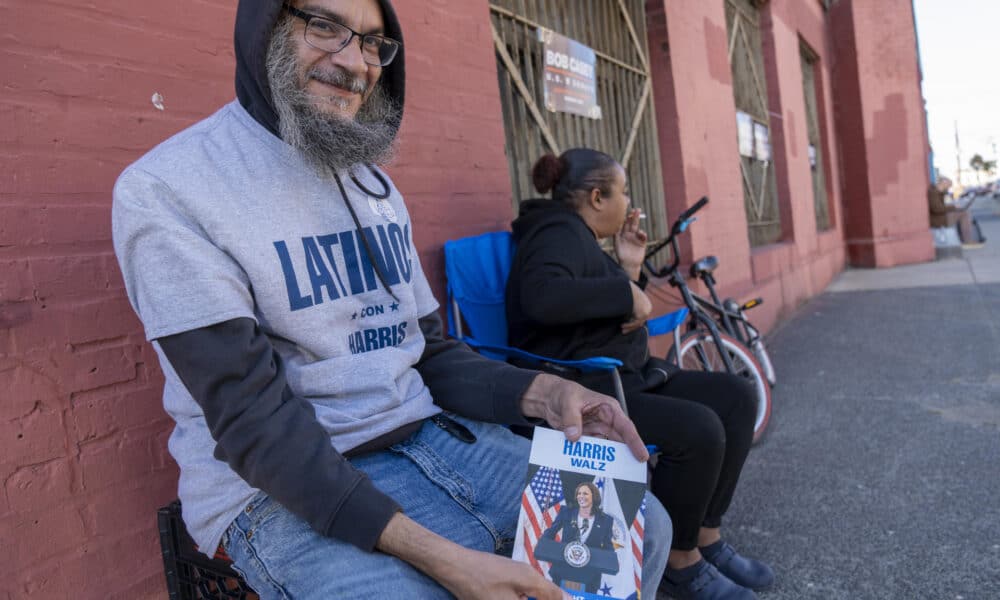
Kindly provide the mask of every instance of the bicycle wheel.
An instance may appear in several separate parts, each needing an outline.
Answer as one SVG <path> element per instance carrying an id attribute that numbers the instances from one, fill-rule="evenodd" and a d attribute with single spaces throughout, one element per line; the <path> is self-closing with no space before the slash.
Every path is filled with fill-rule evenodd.
<path id="1" fill-rule="evenodd" d="M 762 368 L 751 352 L 736 339 L 724 333 L 719 333 L 721 345 L 727 352 L 736 374 L 748 379 L 756 391 L 758 400 L 754 428 L 753 443 L 758 442 L 762 437 L 770 419 L 771 409 L 771 390 Z M 727 372 L 720 349 L 716 345 L 710 332 L 705 330 L 697 329 L 683 335 L 680 342 L 679 360 L 676 346 L 671 348 L 667 358 L 679 365 L 683 369 L 716 372 Z"/>

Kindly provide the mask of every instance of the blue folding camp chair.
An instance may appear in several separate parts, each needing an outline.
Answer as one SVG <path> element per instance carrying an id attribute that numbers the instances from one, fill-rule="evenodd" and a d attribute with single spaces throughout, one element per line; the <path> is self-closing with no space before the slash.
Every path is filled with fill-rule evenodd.
<path id="1" fill-rule="evenodd" d="M 608 371 L 612 377 L 617 398 L 626 414 L 628 413 L 618 367 L 623 366 L 620 360 L 608 357 L 594 357 L 583 360 L 562 360 L 540 356 L 508 346 L 507 326 L 505 304 L 505 291 L 515 248 L 510 232 L 503 231 L 483 234 L 445 242 L 444 246 L 448 301 L 447 311 L 449 334 L 463 341 L 484 355 L 501 360 L 515 358 L 555 370 L 575 369 L 580 372 Z M 689 310 L 685 307 L 647 322 L 650 336 L 673 332 L 676 345 L 680 338 L 679 329 Z"/>

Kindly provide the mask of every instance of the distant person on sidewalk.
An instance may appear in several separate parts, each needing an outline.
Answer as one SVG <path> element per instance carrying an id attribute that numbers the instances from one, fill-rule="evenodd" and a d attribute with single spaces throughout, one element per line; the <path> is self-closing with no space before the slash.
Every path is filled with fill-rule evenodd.
<path id="1" fill-rule="evenodd" d="M 942 228 L 951 227 L 957 224 L 960 239 L 965 247 L 970 247 L 982 244 L 986 239 L 978 231 L 978 226 L 974 225 L 973 220 L 969 212 L 961 207 L 949 204 L 945 201 L 953 182 L 948 177 L 940 177 L 936 183 L 929 186 L 928 193 L 928 201 L 930 216 L 930 224 L 932 228 Z"/>

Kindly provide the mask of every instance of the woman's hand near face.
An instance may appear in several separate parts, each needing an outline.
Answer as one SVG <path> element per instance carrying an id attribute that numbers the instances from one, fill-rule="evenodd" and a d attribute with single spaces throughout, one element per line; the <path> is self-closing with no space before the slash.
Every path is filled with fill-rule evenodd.
<path id="1" fill-rule="evenodd" d="M 632 280 L 637 280 L 640 275 L 642 263 L 645 257 L 645 252 L 648 238 L 646 233 L 639 228 L 640 212 L 639 208 L 633 208 L 629 212 L 621 229 L 614 237 L 614 248 L 620 264 Z"/>

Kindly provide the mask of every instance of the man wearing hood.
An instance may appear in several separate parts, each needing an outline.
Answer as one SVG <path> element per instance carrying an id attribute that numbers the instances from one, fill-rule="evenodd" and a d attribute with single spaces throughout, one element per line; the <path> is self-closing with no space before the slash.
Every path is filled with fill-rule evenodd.
<path id="1" fill-rule="evenodd" d="M 413 244 L 410 217 L 401 195 L 378 165 L 388 162 L 403 111 L 404 55 L 400 27 L 388 0 L 240 0 L 236 16 L 237 101 L 156 147 L 121 174 L 114 191 L 113 234 L 129 297 L 157 353 L 165 376 L 164 406 L 176 423 L 168 445 L 180 468 L 179 490 L 185 523 L 202 552 L 212 553 L 220 541 L 250 585 L 265 598 L 399 597 L 414 598 L 559 598 L 560 592 L 528 566 L 508 560 L 514 534 L 528 450 L 526 441 L 491 423 L 530 425 L 545 420 L 574 440 L 584 433 L 625 441 L 640 459 L 648 456 L 636 432 L 614 400 L 558 378 L 487 360 L 443 335 L 437 307 Z M 643 584 L 654 590 L 664 568 L 670 534 L 667 513 L 649 496 Z"/>

